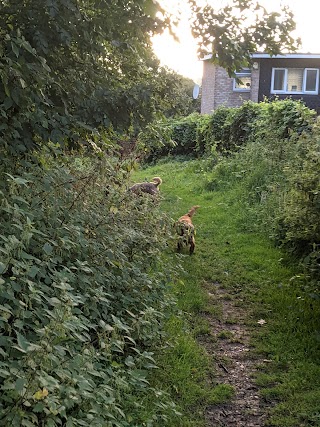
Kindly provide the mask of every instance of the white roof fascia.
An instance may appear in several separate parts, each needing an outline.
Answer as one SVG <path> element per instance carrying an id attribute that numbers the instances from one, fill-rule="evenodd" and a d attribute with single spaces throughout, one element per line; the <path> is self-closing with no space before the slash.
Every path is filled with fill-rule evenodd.
<path id="1" fill-rule="evenodd" d="M 260 53 L 256 53 L 251 55 L 252 58 L 278 58 L 286 58 L 291 59 L 289 58 L 296 59 L 302 58 L 313 59 L 320 59 L 320 54 L 302 53 L 292 53 L 276 55 L 271 56 L 270 54 Z"/>
<path id="2" fill-rule="evenodd" d="M 320 59 L 320 53 L 316 54 L 308 53 L 291 53 L 271 56 L 270 54 L 262 53 L 255 53 L 250 56 L 254 59 L 264 58 L 268 58 L 272 59 L 277 58 L 299 59 L 303 58 L 310 59 Z M 199 60 L 203 61 L 208 60 L 212 58 L 212 54 L 209 54 L 204 56 L 204 57 Z"/>

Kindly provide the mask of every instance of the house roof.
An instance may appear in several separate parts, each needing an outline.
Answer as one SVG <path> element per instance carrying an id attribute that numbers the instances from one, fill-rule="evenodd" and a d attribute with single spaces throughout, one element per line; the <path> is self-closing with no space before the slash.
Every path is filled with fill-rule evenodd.
<path id="1" fill-rule="evenodd" d="M 277 55 L 270 56 L 272 55 L 265 53 L 255 53 L 250 56 L 255 59 L 262 58 L 284 58 L 291 59 L 289 58 L 295 59 L 299 59 L 303 58 L 310 59 L 320 59 L 320 53 L 288 53 Z"/>
<path id="2" fill-rule="evenodd" d="M 255 54 L 251 54 L 252 59 L 269 58 L 277 58 L 298 59 L 304 58 L 308 59 L 320 59 L 320 53 L 288 53 L 277 55 L 270 56 L 272 55 L 265 53 L 253 53 Z M 209 55 L 205 55 L 202 59 L 203 61 L 211 59 L 212 55 L 213 54 L 207 54 Z"/>

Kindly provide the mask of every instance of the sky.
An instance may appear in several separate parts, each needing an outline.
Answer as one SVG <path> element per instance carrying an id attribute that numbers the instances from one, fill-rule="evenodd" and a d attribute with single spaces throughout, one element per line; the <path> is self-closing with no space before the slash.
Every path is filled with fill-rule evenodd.
<path id="1" fill-rule="evenodd" d="M 153 47 L 156 54 L 159 58 L 162 65 L 165 65 L 179 73 L 194 80 L 195 82 L 200 84 L 202 72 L 202 62 L 197 59 L 197 47 L 195 41 L 192 37 L 188 23 L 188 18 L 187 9 L 182 7 L 181 20 L 177 34 L 181 42 L 175 42 L 173 38 L 166 32 L 153 38 Z M 302 42 L 299 52 L 308 53 L 320 53 L 320 39 L 317 32 L 319 26 L 320 6 L 320 0 L 260 0 L 260 4 L 266 7 L 268 11 L 275 11 L 280 5 L 288 5 L 294 14 L 294 18 L 296 23 L 296 30 L 293 35 L 301 38 Z M 174 9 L 179 4 L 183 4 L 185 0 L 162 0 L 162 4 L 170 10 Z M 211 4 L 220 6 L 225 0 L 211 0 Z"/>

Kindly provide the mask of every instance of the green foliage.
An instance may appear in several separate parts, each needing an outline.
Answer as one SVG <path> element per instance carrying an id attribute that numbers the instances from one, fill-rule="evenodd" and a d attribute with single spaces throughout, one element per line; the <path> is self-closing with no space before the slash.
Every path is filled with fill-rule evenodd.
<path id="1" fill-rule="evenodd" d="M 245 198 L 249 210 L 259 205 L 256 227 L 262 226 L 276 243 L 286 248 L 290 253 L 294 254 L 301 263 L 301 273 L 306 273 L 306 282 L 309 293 L 318 292 L 318 287 L 316 280 L 320 277 L 319 260 L 320 225 L 319 220 L 320 216 L 318 195 L 319 189 L 319 125 L 314 123 L 315 112 L 307 108 L 303 103 L 290 100 L 266 102 L 259 104 L 259 114 L 251 121 L 246 143 L 238 153 L 234 154 L 230 160 L 221 160 L 208 180 L 207 188 L 213 190 L 230 186 L 243 185 Z M 233 118 L 242 110 L 236 109 Z M 315 279 L 314 285 L 309 279 Z M 239 125 L 235 129 L 240 129 Z"/>
<path id="2" fill-rule="evenodd" d="M 210 115 L 192 114 L 188 117 L 158 121 L 151 123 L 139 137 L 141 148 L 144 152 L 146 161 L 152 161 L 168 155 L 185 155 L 193 157 L 201 155 L 213 155 L 217 153 L 227 155 L 237 151 L 251 140 L 267 140 L 288 139 L 292 133 L 301 133 L 311 130 L 315 112 L 309 109 L 301 102 L 288 99 L 283 101 L 274 100 L 261 103 L 245 102 L 241 107 L 233 108 L 223 106 L 218 108 Z M 277 148 L 275 144 L 273 152 L 276 154 Z M 282 154 L 277 152 L 277 156 Z"/>
<path id="3" fill-rule="evenodd" d="M 192 81 L 161 67 L 151 48 L 150 37 L 169 26 L 169 18 L 155 1 L 93 1 L 29 0 L 25 2 L 1 2 L 0 35 L 0 144 L 10 149 L 13 154 L 19 154 L 49 141 L 73 147 L 81 145 L 87 134 L 94 135 L 101 129 L 112 127 L 120 133 L 130 129 L 131 133 L 136 133 L 157 114 L 171 115 L 188 114 L 198 107 L 192 99 Z M 154 15 L 155 10 L 162 13 L 162 19 L 159 14 Z"/>
<path id="4" fill-rule="evenodd" d="M 272 55 L 279 54 L 282 50 L 295 51 L 299 45 L 300 40 L 295 41 L 291 34 L 295 27 L 295 23 L 293 19 L 293 14 L 288 7 L 283 7 L 281 12 L 267 12 L 265 8 L 256 1 L 248 0 L 234 0 L 219 10 L 215 10 L 210 4 L 201 5 L 195 0 L 188 0 L 192 10 L 192 31 L 199 44 L 199 53 L 202 57 L 208 54 L 212 55 L 211 60 L 226 69 L 231 76 L 235 71 L 248 66 L 251 62 L 250 54 L 262 50 Z"/>
<path id="5" fill-rule="evenodd" d="M 220 107 L 215 110 L 213 114 L 209 116 L 207 122 L 206 121 L 207 128 L 203 127 L 201 130 L 204 148 L 202 152 L 210 152 L 214 147 L 219 152 L 225 154 L 236 151 L 250 139 L 254 132 L 254 124 L 261 113 L 261 104 L 254 103 L 250 101 L 245 103 L 240 107 L 236 108 Z"/>
<path id="6" fill-rule="evenodd" d="M 309 274 L 313 277 L 320 278 L 320 178 L 319 174 L 320 166 L 320 133 L 319 122 L 314 128 L 312 133 L 304 134 L 298 139 L 284 168 L 284 173 L 287 184 L 285 188 L 285 197 L 283 201 L 281 213 L 279 212 L 277 220 L 279 237 L 285 246 L 293 250 L 295 254 L 303 257 L 303 262 Z"/>
<path id="7" fill-rule="evenodd" d="M 138 141 L 138 151 L 142 153 L 143 159 L 148 162 L 154 161 L 170 154 L 177 144 L 172 140 L 172 128 L 170 120 L 160 120 L 151 123 L 139 134 Z"/>
<path id="8" fill-rule="evenodd" d="M 186 118 L 182 118 L 173 122 L 172 131 L 172 138 L 176 143 L 174 151 L 172 154 L 177 155 L 191 155 L 195 153 L 197 133 L 197 124 L 199 120 L 199 115 L 193 114 Z"/>
<path id="9" fill-rule="evenodd" d="M 93 157 L 87 155 L 70 157 L 44 150 L 35 155 L 37 163 L 27 160 L 10 174 L 3 168 L 4 152 L 1 158 L 1 211 L 0 234 L 1 243 L 0 282 L 0 374 L 1 378 L 0 409 L 1 424 L 16 426 L 46 425 L 55 426 L 123 426 L 159 425 L 176 412 L 175 406 L 161 389 L 150 386 L 150 374 L 156 367 L 151 347 L 162 344 L 163 336 L 163 322 L 170 303 L 167 297 L 167 285 L 169 274 L 161 271 L 158 261 L 169 232 L 166 219 L 151 199 L 134 197 L 126 191 L 127 177 L 132 165 L 131 161 L 120 163 L 98 150 Z M 146 413 L 143 402 L 152 396 L 154 402 Z"/>
<path id="10" fill-rule="evenodd" d="M 49 141 L 73 148 L 80 145 L 87 135 L 95 135 L 103 128 L 112 128 L 121 133 L 128 131 L 134 136 L 156 117 L 186 115 L 199 110 L 199 100 L 192 100 L 192 81 L 160 66 L 151 48 L 151 37 L 167 28 L 172 29 L 176 18 L 169 16 L 155 0 L 95 1 L 27 0 L 23 2 L 2 1 L 0 19 L 0 144 L 10 149 L 12 153 L 19 154 Z M 275 54 L 280 45 L 288 46 L 288 31 L 293 24 L 287 12 L 281 26 L 275 14 L 262 17 L 258 24 L 260 32 L 249 33 L 266 43 L 266 50 Z M 215 58 L 222 66 L 235 67 L 244 59 L 243 50 L 234 45 L 232 31 L 241 29 L 241 20 L 234 17 L 231 30 L 229 22 L 233 9 L 224 8 L 218 19 L 228 23 L 219 42 L 222 52 L 232 51 L 232 60 L 220 54 Z M 204 27 L 199 20 L 197 7 L 190 1 L 191 8 L 195 15 L 195 24 L 200 34 Z M 251 4 L 245 1 L 241 9 L 253 10 Z M 208 19 L 205 13 L 203 19 Z"/>
<path id="11" fill-rule="evenodd" d="M 255 139 L 287 139 L 294 133 L 300 134 L 311 130 L 315 115 L 315 111 L 308 108 L 303 102 L 290 99 L 280 101 L 276 100 L 265 100 L 265 102 L 259 104 L 261 107 L 261 112 L 253 125 L 253 134 Z"/>
<path id="12" fill-rule="evenodd" d="M 183 116 L 187 116 L 195 112 L 200 112 L 200 98 L 194 100 L 192 96 L 194 85 L 193 80 L 184 77 L 165 67 L 159 70 L 154 83 L 153 96 L 153 100 L 155 104 L 155 110 L 157 117 L 161 114 L 168 118 Z"/>
<path id="13" fill-rule="evenodd" d="M 189 115 L 191 116 L 175 119 L 170 119 L 154 122 L 147 126 L 145 130 L 139 135 L 139 145 L 140 149 L 143 153 L 143 159 L 147 162 L 154 161 L 162 157 L 170 155 L 179 155 L 194 156 L 196 152 L 196 142 L 198 122 L 202 117 L 198 114 Z"/>

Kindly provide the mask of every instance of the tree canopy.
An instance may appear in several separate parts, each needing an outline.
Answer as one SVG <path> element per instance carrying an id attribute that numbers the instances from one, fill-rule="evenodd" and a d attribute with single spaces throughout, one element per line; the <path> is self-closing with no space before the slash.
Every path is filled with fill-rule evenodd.
<path id="1" fill-rule="evenodd" d="M 251 61 L 251 54 L 261 50 L 272 55 L 278 54 L 284 51 L 295 51 L 300 43 L 299 39 L 295 40 L 291 34 L 295 27 L 294 16 L 287 6 L 283 7 L 280 12 L 269 12 L 255 0 L 232 0 L 224 7 L 218 10 L 207 4 L 201 7 L 196 0 L 188 0 L 192 11 L 192 17 L 191 22 L 193 35 L 198 41 L 200 58 L 210 54 L 212 61 L 227 69 L 229 75 L 240 69 L 249 65 Z"/>
<path id="2" fill-rule="evenodd" d="M 0 0 L 0 145 L 8 148 L 13 152 L 22 152 L 50 140 L 60 144 L 77 145 L 86 133 L 110 127 L 118 131 L 136 133 L 159 114 L 169 115 L 188 114 L 194 109 L 191 93 L 192 82 L 161 66 L 152 49 L 151 37 L 167 28 L 172 29 L 174 18 L 164 11 L 156 0 Z M 202 53 L 211 52 L 214 60 L 231 72 L 249 58 L 249 54 L 261 45 L 267 52 L 276 53 L 283 47 L 293 47 L 293 40 L 289 35 L 294 26 L 291 13 L 286 10 L 284 17 L 277 14 L 261 14 L 256 23 L 243 31 L 243 17 L 236 17 L 234 7 L 226 7 L 216 14 L 210 6 L 201 7 L 193 0 L 188 0 L 193 13 L 193 32 L 200 42 Z M 238 11 L 258 10 L 250 0 L 235 1 Z"/>

